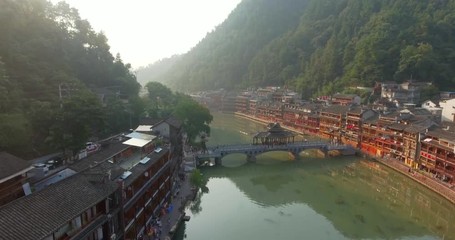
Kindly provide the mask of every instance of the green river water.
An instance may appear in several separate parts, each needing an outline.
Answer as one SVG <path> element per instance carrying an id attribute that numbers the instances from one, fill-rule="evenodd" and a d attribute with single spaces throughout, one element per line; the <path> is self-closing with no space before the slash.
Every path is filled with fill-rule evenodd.
<path id="1" fill-rule="evenodd" d="M 205 240 L 222 240 L 243 239 L 247 240 L 308 239 L 455 239 L 455 206 L 443 198 L 399 173 L 377 163 L 356 157 L 320 158 L 310 151 L 303 152 L 297 160 L 292 160 L 286 152 L 267 153 L 257 157 L 257 163 L 246 163 L 245 156 L 238 154 L 230 155 L 223 158 L 223 167 L 207 167 L 202 170 L 208 182 L 204 193 L 200 192 L 193 204 L 186 209 L 187 215 L 191 216 L 191 220 L 180 225 L 174 239 Z M 250 143 L 254 133 L 265 130 L 263 125 L 231 115 L 215 113 L 208 145 L 216 145 L 240 143 Z"/>

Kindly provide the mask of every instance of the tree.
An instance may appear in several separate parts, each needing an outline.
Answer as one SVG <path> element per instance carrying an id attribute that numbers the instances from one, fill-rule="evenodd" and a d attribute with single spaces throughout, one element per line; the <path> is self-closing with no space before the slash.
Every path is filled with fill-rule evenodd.
<path id="1" fill-rule="evenodd" d="M 77 9 L 71 8 L 67 3 L 61 2 L 55 5 L 45 0 L 2 0 L 0 4 L 0 91 L 0 111 L 1 117 L 0 128 L 4 129 L 1 138 L 15 140 L 2 142 L 0 146 L 4 151 L 16 152 L 20 147 L 20 157 L 32 157 L 49 153 L 64 149 L 75 151 L 84 145 L 88 137 L 101 137 L 100 134 L 110 134 L 130 126 L 129 118 L 133 124 L 142 113 L 141 101 L 137 101 L 139 86 L 129 64 L 123 64 L 119 54 L 115 59 L 111 54 L 106 36 L 101 32 L 95 32 L 88 21 L 80 18 Z M 104 120 L 113 120 L 107 113 L 94 93 L 101 89 L 109 89 L 121 99 L 123 103 L 107 107 L 122 114 L 119 124 L 109 122 L 110 128 L 105 131 L 99 128 Z M 29 136 L 31 141 L 24 141 L 25 136 Z"/>
<path id="2" fill-rule="evenodd" d="M 157 118 L 164 118 L 170 115 L 172 111 L 173 105 L 175 102 L 175 96 L 169 88 L 162 84 L 157 82 L 148 82 L 145 87 L 147 88 L 148 94 L 148 107 L 147 111 L 149 115 Z"/>
<path id="3" fill-rule="evenodd" d="M 47 142 L 56 148 L 66 152 L 70 151 L 74 155 L 85 146 L 86 143 L 90 136 L 99 135 L 99 130 L 104 128 L 104 112 L 100 111 L 101 107 L 100 101 L 92 94 L 90 92 L 81 90 L 69 98 L 64 100 L 62 107 L 57 113 L 55 117 L 56 118 L 49 130 L 49 135 L 47 139 Z"/>
<path id="4" fill-rule="evenodd" d="M 209 125 L 213 119 L 213 117 L 207 108 L 201 105 L 188 96 L 180 95 L 178 97 L 178 102 L 174 110 L 174 114 L 182 123 L 182 127 L 187 134 L 189 141 L 192 142 L 202 133 L 210 134 L 210 127 Z"/>
<path id="5" fill-rule="evenodd" d="M 436 66 L 436 61 L 432 46 L 427 43 L 421 43 L 416 46 L 408 46 L 402 50 L 400 56 L 400 60 L 398 68 L 397 75 L 403 78 L 411 78 L 428 81 L 437 74 L 435 64 Z"/>
<path id="6" fill-rule="evenodd" d="M 207 181 L 199 169 L 194 169 L 191 173 L 190 178 L 190 182 L 195 186 L 200 188 L 206 185 Z"/>
<path id="7" fill-rule="evenodd" d="M 15 113 L 5 114 L 1 113 L 0 116 L 0 151 L 7 151 L 20 156 L 30 156 L 31 154 L 27 147 L 31 144 L 31 130 L 30 123 L 24 115 L 20 113 Z"/>
<path id="8" fill-rule="evenodd" d="M 169 88 L 162 84 L 158 82 L 148 82 L 145 87 L 147 88 L 148 93 L 148 97 L 152 102 L 153 100 L 158 108 L 163 106 L 168 105 L 173 102 L 174 98 L 174 96 L 172 92 Z"/>
<path id="9" fill-rule="evenodd" d="M 436 86 L 432 85 L 430 85 L 421 89 L 420 99 L 420 103 L 421 102 L 428 100 L 432 100 L 436 97 L 438 97 L 439 90 Z"/>
<path id="10" fill-rule="evenodd" d="M 208 181 L 208 179 L 204 177 L 204 176 L 199 169 L 195 169 L 191 172 L 190 177 L 190 181 L 192 185 L 198 187 L 196 188 L 201 189 L 201 191 L 197 193 L 196 198 L 191 204 L 190 209 L 193 214 L 195 214 L 199 213 L 202 209 L 201 202 L 201 198 L 204 193 L 208 193 L 209 191 L 208 187 L 206 186 Z"/>

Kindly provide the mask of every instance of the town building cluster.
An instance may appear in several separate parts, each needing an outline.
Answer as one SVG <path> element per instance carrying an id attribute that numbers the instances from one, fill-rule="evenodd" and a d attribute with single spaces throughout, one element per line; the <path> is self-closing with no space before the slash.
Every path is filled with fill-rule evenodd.
<path id="1" fill-rule="evenodd" d="M 455 125 L 453 121 L 455 116 L 455 93 L 447 92 L 441 93 L 438 104 L 433 100 L 424 100 L 420 107 L 416 106 L 420 101 L 421 89 L 431 84 L 414 82 L 396 83 L 378 83 L 375 88 L 370 89 L 369 97 L 375 95 L 377 100 L 369 104 L 361 105 L 362 99 L 354 94 L 335 94 L 331 96 L 323 96 L 311 101 L 302 101 L 297 93 L 277 87 L 270 87 L 244 91 L 237 93 L 226 93 L 221 97 L 214 93 L 204 95 L 205 101 L 210 103 L 214 106 L 221 106 L 218 110 L 230 112 L 267 122 L 278 122 L 283 126 L 304 134 L 309 134 L 328 139 L 334 143 L 349 144 L 367 154 L 371 156 L 399 161 L 413 169 L 419 170 L 433 177 L 450 186 L 455 184 Z M 217 95 L 210 101 L 206 96 Z M 195 100 L 200 99 L 198 95 L 194 95 Z"/>
<path id="2" fill-rule="evenodd" d="M 160 229 L 156 227 L 158 219 L 173 210 L 167 205 L 178 191 L 183 174 L 181 167 L 183 151 L 181 123 L 172 117 L 149 125 L 141 125 L 134 131 L 126 135 L 122 134 L 100 141 L 99 150 L 81 154 L 82 158 L 69 163 L 52 166 L 47 163 L 58 160 L 50 160 L 43 163 L 32 164 L 7 153 L 0 153 L 0 239 L 44 239 L 48 240 L 67 239 L 141 239 L 141 236 L 152 236 Z"/>

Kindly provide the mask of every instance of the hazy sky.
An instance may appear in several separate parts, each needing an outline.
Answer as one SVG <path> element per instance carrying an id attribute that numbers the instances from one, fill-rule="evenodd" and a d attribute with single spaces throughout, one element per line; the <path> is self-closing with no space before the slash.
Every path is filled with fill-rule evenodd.
<path id="1" fill-rule="evenodd" d="M 115 56 L 118 52 L 125 63 L 131 63 L 134 68 L 147 65 L 165 57 L 186 52 L 196 45 L 206 34 L 222 23 L 241 0 L 64 0 L 71 6 L 79 10 L 80 17 L 88 20 L 95 31 L 103 31 L 108 38 L 108 42 L 111 47 L 111 53 Z M 50 0 L 54 3 L 62 0 Z"/>

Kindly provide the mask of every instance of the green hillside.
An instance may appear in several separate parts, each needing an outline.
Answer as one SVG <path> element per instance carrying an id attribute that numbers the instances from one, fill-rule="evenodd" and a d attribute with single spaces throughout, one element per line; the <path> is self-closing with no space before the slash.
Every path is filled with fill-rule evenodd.
<path id="1" fill-rule="evenodd" d="M 282 1 L 264 0 L 243 0 L 225 21 L 171 67 L 169 71 L 158 77 L 162 82 L 177 90 L 202 90 L 222 88 L 228 89 L 253 86 L 278 85 L 286 85 L 299 91 L 306 97 L 318 94 L 326 94 L 341 91 L 346 87 L 356 85 L 371 86 L 377 81 L 396 81 L 400 82 L 411 79 L 419 81 L 431 81 L 441 89 L 455 89 L 455 45 L 453 45 L 455 29 L 455 1 L 447 0 L 362 0 L 286 0 Z"/>
<path id="2" fill-rule="evenodd" d="M 103 136 L 129 128 L 130 122 L 135 120 L 140 109 L 134 109 L 134 103 L 138 101 L 137 96 L 139 85 L 131 71 L 129 64 L 124 64 L 119 56 L 113 57 L 109 51 L 109 46 L 103 33 L 95 32 L 87 21 L 80 18 L 77 10 L 64 3 L 54 5 L 44 0 L 1 0 L 0 6 L 0 151 L 6 151 L 27 158 L 57 151 L 76 151 L 84 146 L 88 138 L 94 136 Z M 129 106 L 123 103 L 129 99 Z M 99 101 L 102 96 L 104 105 Z"/>
<path id="3" fill-rule="evenodd" d="M 158 82 L 160 81 L 160 77 L 171 69 L 175 62 L 179 60 L 181 55 L 174 55 L 170 57 L 162 59 L 156 62 L 145 67 L 140 67 L 140 68 L 136 70 L 137 74 L 137 81 L 143 86 L 144 86 L 149 82 Z"/>
<path id="4" fill-rule="evenodd" d="M 232 88 L 241 82 L 253 57 L 267 44 L 274 39 L 284 34 L 298 25 L 298 21 L 303 11 L 306 1 L 296 0 L 286 0 L 282 1 L 270 0 L 243 0 L 222 24 L 217 27 L 213 32 L 208 33 L 204 39 L 189 52 L 181 57 L 172 67 L 167 73 L 162 75 L 161 80 L 172 88 L 179 90 L 203 90 L 221 88 Z"/>

